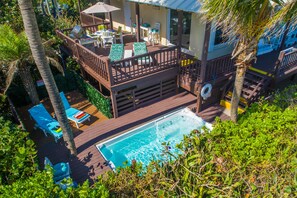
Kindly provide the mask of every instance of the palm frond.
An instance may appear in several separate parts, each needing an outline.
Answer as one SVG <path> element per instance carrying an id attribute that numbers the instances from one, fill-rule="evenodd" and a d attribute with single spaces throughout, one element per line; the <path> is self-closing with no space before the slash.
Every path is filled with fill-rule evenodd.
<path id="1" fill-rule="evenodd" d="M 13 81 L 14 78 L 17 73 L 19 64 L 20 64 L 20 60 L 15 60 L 17 61 L 12 61 L 9 65 L 8 69 L 6 73 L 6 84 L 4 92 L 5 94 L 6 92 L 10 86 Z"/>
<path id="2" fill-rule="evenodd" d="M 24 33 L 17 34 L 7 25 L 0 25 L 0 60 L 8 62 L 18 60 L 16 59 L 21 59 L 27 56 L 31 53 L 28 42 Z"/>
<path id="3" fill-rule="evenodd" d="M 205 0 L 203 4 L 202 10 L 205 15 L 205 19 L 213 21 L 216 27 L 220 27 L 223 31 L 225 35 L 232 37 L 236 37 L 238 34 L 247 39 L 254 38 L 258 40 L 265 31 L 265 26 L 270 19 L 270 12 L 272 14 L 273 6 L 270 0 L 249 0 L 245 1 L 239 0 Z"/>
<path id="4" fill-rule="evenodd" d="M 50 57 L 46 56 L 48 57 L 46 57 L 49 64 L 57 68 L 63 75 L 64 77 L 65 73 L 64 75 L 64 70 L 63 66 L 59 63 L 59 61 L 54 58 Z"/>

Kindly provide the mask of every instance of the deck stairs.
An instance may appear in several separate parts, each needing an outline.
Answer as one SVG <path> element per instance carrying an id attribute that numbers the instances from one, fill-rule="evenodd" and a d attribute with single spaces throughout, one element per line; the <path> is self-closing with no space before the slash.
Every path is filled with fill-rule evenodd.
<path id="1" fill-rule="evenodd" d="M 267 89 L 271 83 L 272 79 L 271 75 L 267 73 L 265 74 L 261 71 L 256 70 L 252 68 L 246 72 L 245 81 L 244 79 L 243 89 L 240 100 L 238 111 L 238 113 L 242 113 L 244 112 L 246 107 L 250 105 L 252 103 L 257 101 L 261 95 L 263 95 L 267 90 Z M 230 114 L 232 93 L 234 82 L 234 78 L 232 78 L 232 79 L 228 86 L 220 103 L 220 105 L 226 108 L 225 112 L 228 116 Z"/>

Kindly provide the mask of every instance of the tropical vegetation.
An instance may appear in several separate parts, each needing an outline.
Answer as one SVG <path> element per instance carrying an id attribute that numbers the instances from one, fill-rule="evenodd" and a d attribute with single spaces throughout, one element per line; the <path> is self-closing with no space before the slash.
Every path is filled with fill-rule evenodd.
<path id="1" fill-rule="evenodd" d="M 6 25 L 0 25 L 0 65 L 2 65 L 1 69 L 4 74 L 6 81 L 5 92 L 9 87 L 14 79 L 15 75 L 19 75 L 23 85 L 31 100 L 32 104 L 39 104 L 39 99 L 34 80 L 31 74 L 31 66 L 34 65 L 34 62 L 30 48 L 27 38 L 24 32 L 18 34 L 12 30 L 10 26 Z M 62 72 L 64 71 L 58 60 L 56 52 L 50 45 L 52 41 L 48 41 L 43 43 L 47 54 L 46 58 L 49 63 L 57 68 Z"/>
<path id="2" fill-rule="evenodd" d="M 168 150 L 164 149 L 164 155 L 168 156 L 169 162 L 152 162 L 145 170 L 140 164 L 134 163 L 129 167 L 120 168 L 116 172 L 109 172 L 99 177 L 97 181 L 91 186 L 87 181 L 77 188 L 69 188 L 65 191 L 60 189 L 58 185 L 53 183 L 51 171 L 38 171 L 35 166 L 36 154 L 33 143 L 27 137 L 28 133 L 22 131 L 8 122 L 1 121 L 0 137 L 6 138 L 1 141 L 0 153 L 9 153 L 17 157 L 0 156 L 5 160 L 1 162 L 1 167 L 7 167 L 1 171 L 0 197 L 21 197 L 20 192 L 26 197 L 114 197 L 297 197 L 297 151 L 297 130 L 296 126 L 297 118 L 297 84 L 275 94 L 271 100 L 263 100 L 252 105 L 245 114 L 239 117 L 238 123 L 217 120 L 212 132 L 193 131 L 190 135 L 184 137 L 183 141 L 178 146 L 181 152 L 178 157 L 174 156 Z M 7 166 L 7 164 L 16 164 L 13 166 Z M 16 144 L 11 143 L 16 140 Z"/>
<path id="3" fill-rule="evenodd" d="M 231 120 L 236 122 L 237 120 L 238 107 L 243 86 L 246 71 L 256 60 L 258 41 L 268 29 L 274 27 L 277 22 L 290 20 L 292 18 L 296 17 L 297 10 L 297 1 L 295 0 L 288 1 L 280 0 L 251 0 L 247 1 L 237 0 L 232 1 L 228 0 L 205 0 L 203 3 L 203 9 L 207 20 L 212 21 L 223 30 L 225 37 L 232 40 L 237 39 L 236 46 L 233 51 L 232 56 L 235 60 L 237 69 L 231 103 Z"/>

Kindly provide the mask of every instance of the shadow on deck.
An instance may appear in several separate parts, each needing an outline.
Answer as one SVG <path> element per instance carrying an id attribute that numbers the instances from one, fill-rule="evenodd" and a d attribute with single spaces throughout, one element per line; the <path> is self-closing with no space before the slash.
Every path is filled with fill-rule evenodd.
<path id="1" fill-rule="evenodd" d="M 134 111 L 119 117 L 94 123 L 89 126 L 83 126 L 78 130 L 73 128 L 75 137 L 74 138 L 78 153 L 77 157 L 70 158 L 68 150 L 66 149 L 64 141 L 61 140 L 57 143 L 54 142 L 53 138 L 49 137 L 45 137 L 41 131 L 32 130 L 32 127 L 27 129 L 31 132 L 32 139 L 36 142 L 38 151 L 38 156 L 40 163 L 40 167 L 43 168 L 43 162 L 45 155 L 54 163 L 69 161 L 72 172 L 72 178 L 80 184 L 86 180 L 94 181 L 98 175 L 110 170 L 108 166 L 104 165 L 105 160 L 96 148 L 96 144 L 102 141 L 120 134 L 132 128 L 134 128 L 156 118 L 180 108 L 188 107 L 192 109 L 195 105 L 196 101 L 196 97 L 188 92 L 183 92 L 174 96 L 167 98 L 155 103 L 138 109 Z M 212 119 L 216 116 L 223 116 L 222 112 L 215 109 L 210 109 L 200 113 L 199 115 L 204 118 Z"/>

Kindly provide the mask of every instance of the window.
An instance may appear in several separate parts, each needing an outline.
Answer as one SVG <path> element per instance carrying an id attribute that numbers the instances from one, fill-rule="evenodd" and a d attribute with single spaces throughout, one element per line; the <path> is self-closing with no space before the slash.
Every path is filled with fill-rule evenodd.
<path id="1" fill-rule="evenodd" d="M 224 43 L 225 43 L 225 42 L 227 39 L 223 37 L 223 33 L 221 29 L 217 29 L 215 35 L 215 40 L 214 45 L 218 45 Z"/>

